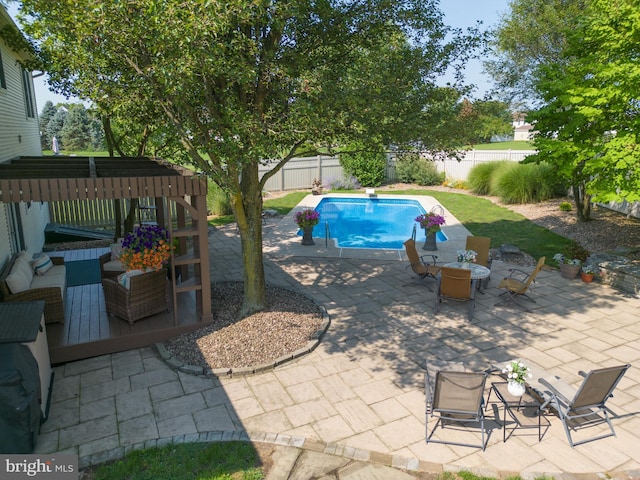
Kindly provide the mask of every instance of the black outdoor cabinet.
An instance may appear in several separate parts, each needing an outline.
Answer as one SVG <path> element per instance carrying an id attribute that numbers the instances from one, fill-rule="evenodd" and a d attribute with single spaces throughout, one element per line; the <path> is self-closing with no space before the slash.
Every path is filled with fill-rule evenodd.
<path id="1" fill-rule="evenodd" d="M 43 319 L 44 302 L 9 302 L 0 304 L 0 454 L 30 453 L 34 450 L 40 426 L 48 412 L 48 407 L 51 385 L 51 371 Z"/>

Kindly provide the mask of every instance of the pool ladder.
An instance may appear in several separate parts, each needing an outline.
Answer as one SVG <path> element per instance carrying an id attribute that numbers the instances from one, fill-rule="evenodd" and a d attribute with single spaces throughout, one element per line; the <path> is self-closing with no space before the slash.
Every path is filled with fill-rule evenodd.
<path id="1" fill-rule="evenodd" d="M 411 238 L 415 241 L 417 234 L 417 225 L 414 223 L 413 227 L 412 234 Z"/>
<path id="2" fill-rule="evenodd" d="M 327 222 L 325 222 L 325 248 L 328 248 L 328 242 L 330 238 L 330 232 L 329 223 Z"/>

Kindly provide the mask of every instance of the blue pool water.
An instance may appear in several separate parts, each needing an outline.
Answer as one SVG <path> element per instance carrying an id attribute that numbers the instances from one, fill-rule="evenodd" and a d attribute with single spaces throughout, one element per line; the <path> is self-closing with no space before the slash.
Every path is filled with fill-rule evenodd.
<path id="1" fill-rule="evenodd" d="M 330 238 L 335 240 L 338 248 L 404 249 L 403 243 L 412 236 L 414 225 L 417 226 L 416 243 L 425 242 L 425 233 L 414 220 L 418 216 L 426 212 L 418 201 L 405 199 L 359 198 L 336 198 L 328 197 L 322 199 L 315 209 L 320 215 L 319 223 L 314 227 L 313 238 L 326 238 L 326 224 L 328 223 Z M 448 240 L 444 232 L 438 232 L 437 241 L 442 242 Z"/>

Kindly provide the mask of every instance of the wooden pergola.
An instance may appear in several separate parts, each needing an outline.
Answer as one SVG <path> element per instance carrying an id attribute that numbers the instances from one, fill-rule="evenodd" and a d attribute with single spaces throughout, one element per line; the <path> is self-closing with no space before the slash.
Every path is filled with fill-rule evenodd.
<path id="1" fill-rule="evenodd" d="M 49 340 L 53 363 L 72 360 L 148 345 L 152 342 L 164 340 L 211 322 L 211 291 L 209 266 L 207 212 L 206 203 L 207 179 L 188 170 L 161 160 L 145 158 L 99 157 L 22 157 L 0 164 L 0 201 L 5 203 L 116 199 L 155 198 L 158 223 L 169 231 L 171 240 L 178 239 L 180 245 L 179 254 L 171 256 L 171 268 L 182 270 L 183 274 L 180 282 L 175 275 L 170 275 L 173 299 L 172 325 L 165 319 L 154 327 L 153 320 L 137 322 L 129 329 L 116 323 L 116 335 L 113 326 L 106 329 L 112 332 L 88 343 L 76 334 L 73 341 L 67 333 L 55 333 L 57 325 L 49 324 Z M 195 295 L 195 304 L 182 302 L 177 298 L 181 294 Z M 176 223 L 165 213 L 171 211 L 170 202 L 174 202 L 177 219 Z M 178 311 L 185 306 L 192 311 Z M 187 239 L 192 247 L 187 251 Z M 193 320 L 185 322 L 185 317 Z M 70 314 L 64 313 L 67 320 Z"/>

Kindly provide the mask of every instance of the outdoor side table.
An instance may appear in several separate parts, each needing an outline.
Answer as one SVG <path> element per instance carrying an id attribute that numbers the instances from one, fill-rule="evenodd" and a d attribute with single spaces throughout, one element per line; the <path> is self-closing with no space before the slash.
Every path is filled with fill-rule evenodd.
<path id="1" fill-rule="evenodd" d="M 503 442 L 506 442 L 507 413 L 516 424 L 510 435 L 518 428 L 535 428 L 537 425 L 538 433 L 538 441 L 542 439 L 540 402 L 537 396 L 532 394 L 528 385 L 522 397 L 515 397 L 509 393 L 507 388 L 508 382 L 492 382 L 487 401 L 488 407 L 492 392 L 496 395 L 503 406 L 504 412 L 502 424 L 503 430 Z M 537 417 L 537 422 L 531 422 L 532 417 Z"/>

